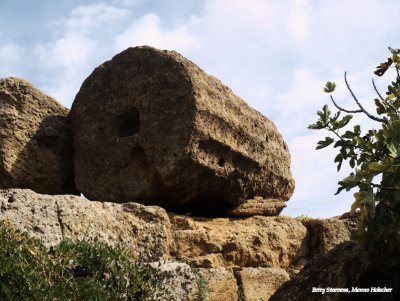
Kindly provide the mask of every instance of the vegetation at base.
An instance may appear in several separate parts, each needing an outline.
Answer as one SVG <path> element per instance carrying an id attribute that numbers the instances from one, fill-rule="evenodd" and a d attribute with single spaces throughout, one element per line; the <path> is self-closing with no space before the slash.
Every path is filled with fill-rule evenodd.
<path id="1" fill-rule="evenodd" d="M 246 301 L 245 295 L 244 294 L 244 290 L 242 285 L 239 285 L 238 288 L 238 301 Z"/>
<path id="2" fill-rule="evenodd" d="M 0 220 L 0 300 L 27 300 L 31 301 L 60 300 L 153 300 L 151 290 L 153 286 L 152 275 L 157 272 L 147 266 L 140 266 L 134 262 L 132 254 L 120 247 L 113 247 L 98 241 L 77 241 L 65 240 L 55 248 L 47 249 L 41 241 L 11 227 L 9 223 Z"/>
<path id="3" fill-rule="evenodd" d="M 386 93 L 383 97 L 375 85 L 374 79 L 372 83 L 377 96 L 374 100 L 377 114 L 372 114 L 366 110 L 353 92 L 349 84 L 345 72 L 345 84 L 358 108 L 357 110 L 348 110 L 338 105 L 331 94 L 337 86 L 334 82 L 327 82 L 324 92 L 329 93 L 337 112 L 333 113 L 326 104 L 318 113 L 319 119 L 316 123 L 309 126 L 310 129 L 327 130 L 333 135 L 318 142 L 317 149 L 321 149 L 331 145 L 339 151 L 334 160 L 339 171 L 345 160 L 353 170 L 349 176 L 340 181 L 337 194 L 344 190 L 348 191 L 354 188 L 359 189 L 354 195 L 355 199 L 351 209 L 351 213 L 359 212 L 360 222 L 359 230 L 354 234 L 355 238 L 365 241 L 369 246 L 371 250 L 376 250 L 380 247 L 390 250 L 400 250 L 400 244 L 400 57 L 400 49 L 389 48 L 391 55 L 386 62 L 379 64 L 374 73 L 378 76 L 382 76 L 390 69 L 395 69 L 395 78 L 389 85 Z M 370 119 L 377 122 L 377 127 L 364 132 L 358 124 L 350 129 L 349 124 L 355 114 L 363 114 Z"/>
<path id="4" fill-rule="evenodd" d="M 300 214 L 302 215 L 297 216 L 296 219 L 297 220 L 301 222 L 303 224 L 304 224 L 314 219 L 306 215 Z"/>
<path id="5" fill-rule="evenodd" d="M 196 277 L 196 281 L 198 289 L 198 296 L 197 300 L 200 301 L 204 301 L 206 298 L 206 281 L 200 272 L 200 271 L 198 268 L 191 265 L 190 266 L 191 270 L 194 274 Z"/>

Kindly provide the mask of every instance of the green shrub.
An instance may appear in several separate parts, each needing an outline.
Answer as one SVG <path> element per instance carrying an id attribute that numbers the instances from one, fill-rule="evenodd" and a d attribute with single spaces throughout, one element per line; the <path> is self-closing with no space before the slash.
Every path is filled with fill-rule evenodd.
<path id="1" fill-rule="evenodd" d="M 98 241 L 77 241 L 65 240 L 58 246 L 49 250 L 37 239 L 30 237 L 25 233 L 14 229 L 6 222 L 0 222 L 0 300 L 27 300 L 31 301 L 40 300 L 142 300 L 151 300 L 154 270 L 147 266 L 140 266 L 135 263 L 132 254 L 120 247 L 112 247 Z"/>
<path id="2" fill-rule="evenodd" d="M 388 60 L 377 67 L 375 74 L 379 76 L 383 76 L 390 67 L 396 71 L 395 80 L 389 85 L 385 97 L 380 94 L 373 80 L 373 86 L 378 97 L 374 99 L 376 110 L 375 115 L 367 111 L 357 98 L 351 89 L 345 73 L 345 83 L 353 99 L 358 106 L 358 110 L 348 110 L 343 108 L 336 103 L 331 94 L 330 98 L 337 110 L 333 115 L 326 104 L 318 113 L 319 119 L 316 123 L 308 127 L 316 130 L 325 129 L 335 135 L 318 142 L 317 149 L 321 149 L 331 145 L 340 150 L 334 160 L 339 171 L 343 162 L 347 161 L 353 171 L 349 176 L 339 182 L 338 194 L 343 190 L 348 191 L 356 187 L 359 191 L 354 194 L 355 200 L 351 208 L 351 213 L 359 212 L 360 222 L 360 229 L 355 233 L 355 237 L 364 241 L 373 249 L 381 247 L 391 250 L 400 249 L 400 60 L 399 56 L 400 50 L 389 48 L 391 56 Z M 352 128 L 347 127 L 352 118 L 358 112 L 377 122 L 378 128 L 363 132 L 360 126 L 356 125 Z M 337 84 L 329 81 L 324 89 L 326 93 L 333 93 Z M 341 118 L 342 113 L 348 114 Z"/>

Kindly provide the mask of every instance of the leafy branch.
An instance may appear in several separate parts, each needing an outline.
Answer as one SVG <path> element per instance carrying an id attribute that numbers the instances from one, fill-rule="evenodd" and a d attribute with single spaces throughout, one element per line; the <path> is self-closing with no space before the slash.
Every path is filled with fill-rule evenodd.
<path id="1" fill-rule="evenodd" d="M 374 99 L 377 117 L 366 110 L 354 93 L 350 86 L 345 71 L 344 78 L 347 89 L 359 109 L 355 110 L 349 110 L 339 105 L 332 96 L 337 84 L 329 81 L 324 88 L 324 92 L 330 94 L 330 98 L 333 104 L 338 111 L 332 114 L 328 106 L 324 105 L 321 111 L 316 112 L 319 118 L 315 124 L 308 125 L 310 129 L 320 130 L 325 129 L 334 135 L 318 142 L 316 149 L 321 149 L 332 145 L 340 150 L 334 160 L 339 171 L 344 161 L 348 161 L 349 166 L 354 170 L 350 175 L 339 182 L 337 194 L 344 190 L 348 191 L 357 187 L 359 191 L 354 194 L 355 200 L 351 208 L 351 212 L 359 212 L 360 222 L 360 227 L 355 236 L 366 240 L 374 246 L 385 244 L 391 248 L 400 248 L 400 71 L 400 49 L 389 48 L 391 56 L 387 61 L 377 66 L 376 75 L 383 76 L 389 68 L 395 68 L 397 76 L 388 87 L 385 98 L 378 90 L 373 79 L 372 84 L 378 98 Z M 362 113 L 371 120 L 378 122 L 381 126 L 377 129 L 370 129 L 363 135 L 359 125 L 355 125 L 352 129 L 348 129 L 342 134 L 340 130 L 347 128 L 354 114 Z M 340 118 L 341 113 L 348 113 L 344 117 Z"/>

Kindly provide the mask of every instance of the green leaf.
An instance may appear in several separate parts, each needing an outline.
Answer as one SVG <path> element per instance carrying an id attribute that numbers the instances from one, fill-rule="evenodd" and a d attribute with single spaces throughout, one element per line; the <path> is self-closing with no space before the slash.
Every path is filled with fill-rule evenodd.
<path id="1" fill-rule="evenodd" d="M 315 123 L 317 124 L 312 124 L 308 126 L 308 129 L 313 129 L 317 130 L 322 129 L 324 128 L 323 124 L 320 122 Z"/>
<path id="2" fill-rule="evenodd" d="M 395 94 L 392 93 L 388 95 L 386 99 L 387 100 L 391 100 L 396 97 Z"/>
<path id="3" fill-rule="evenodd" d="M 381 115 L 382 114 L 386 113 L 386 109 L 383 103 L 378 99 L 374 99 L 374 100 L 376 107 L 377 114 Z"/>
<path id="4" fill-rule="evenodd" d="M 324 123 L 328 123 L 330 115 L 330 111 L 328 105 L 324 105 L 323 108 L 323 116 L 322 114 L 321 119 Z"/>
<path id="5" fill-rule="evenodd" d="M 351 175 L 345 178 L 341 181 L 338 183 L 342 186 L 347 190 L 351 190 L 350 189 L 357 186 L 360 182 L 353 173 Z"/>
<path id="6" fill-rule="evenodd" d="M 350 167 L 353 168 L 355 167 L 355 160 L 356 159 L 352 158 L 349 163 Z"/>
<path id="7" fill-rule="evenodd" d="M 325 140 L 322 140 L 317 143 L 317 145 L 316 149 L 318 150 L 324 148 L 328 146 L 334 142 L 334 139 L 330 137 L 326 137 Z"/>
<path id="8" fill-rule="evenodd" d="M 345 134 L 342 135 L 343 138 L 350 139 L 354 138 L 356 134 L 350 131 L 346 131 Z"/>
<path id="9" fill-rule="evenodd" d="M 334 162 L 339 164 L 337 166 L 337 171 L 340 171 L 342 165 L 343 159 L 342 155 L 339 153 L 335 158 Z"/>
<path id="10" fill-rule="evenodd" d="M 340 128 L 342 128 L 348 124 L 353 117 L 352 115 L 345 115 L 347 116 L 343 117 L 341 121 L 339 121 L 338 126 Z"/>
<path id="11" fill-rule="evenodd" d="M 335 90 L 336 86 L 335 82 L 331 82 L 329 80 L 326 84 L 326 86 L 324 88 L 324 92 L 327 93 L 331 93 Z"/>
<path id="12" fill-rule="evenodd" d="M 390 153 L 389 155 L 394 158 L 397 158 L 399 155 L 399 149 L 393 144 L 391 143 L 387 145 L 387 149 L 388 149 Z"/>
<path id="13" fill-rule="evenodd" d="M 369 171 L 377 173 L 375 172 L 378 172 L 379 173 L 384 171 L 391 167 L 381 162 L 372 162 L 370 163 L 369 163 L 367 168 L 368 168 Z"/>
<path id="14" fill-rule="evenodd" d="M 348 156 L 347 155 L 347 149 L 344 147 L 343 147 L 340 149 L 340 153 L 343 158 L 344 159 L 346 160 Z"/>

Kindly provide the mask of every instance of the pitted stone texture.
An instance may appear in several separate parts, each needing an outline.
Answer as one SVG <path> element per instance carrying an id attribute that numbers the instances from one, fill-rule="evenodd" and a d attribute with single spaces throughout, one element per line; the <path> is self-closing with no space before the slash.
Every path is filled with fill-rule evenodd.
<path id="1" fill-rule="evenodd" d="M 153 281 L 157 283 L 157 287 L 153 291 L 155 299 L 162 301 L 225 301 L 238 301 L 238 290 L 237 281 L 231 269 L 226 269 L 222 268 L 216 269 L 194 269 L 185 263 L 177 262 L 154 262 L 149 265 L 156 270 L 156 277 Z"/>
<path id="2" fill-rule="evenodd" d="M 280 287 L 287 281 L 290 279 L 289 274 L 285 270 L 278 268 L 244 268 L 236 272 L 236 276 L 241 286 L 243 296 L 246 301 L 258 301 L 263 300 L 267 301 L 277 290 Z"/>
<path id="3" fill-rule="evenodd" d="M 308 238 L 306 228 L 298 221 L 292 218 L 283 216 L 273 217 L 256 216 L 242 219 L 224 218 L 192 218 L 184 216 L 170 214 L 176 248 L 173 254 L 177 259 L 191 264 L 198 267 L 208 268 L 225 267 L 257 267 L 264 266 L 286 268 L 294 266 L 298 259 L 308 255 Z"/>
<path id="4" fill-rule="evenodd" d="M 260 197 L 255 197 L 254 199 L 250 199 L 241 204 L 235 208 L 225 211 L 226 216 L 230 216 L 245 217 L 258 215 L 267 216 L 278 216 L 281 212 L 286 206 L 285 202 L 275 199 L 264 199 Z"/>
<path id="5" fill-rule="evenodd" d="M 120 244 L 132 250 L 138 261 L 153 261 L 169 258 L 170 248 L 173 243 L 169 219 L 164 209 L 153 206 L 146 206 L 136 203 L 127 203 L 123 204 L 91 202 L 79 197 L 70 195 L 62 195 L 54 196 L 37 194 L 30 190 L 12 189 L 8 190 L 0 190 L 0 220 L 7 219 L 18 229 L 27 231 L 31 234 L 41 239 L 48 246 L 55 246 L 65 238 L 78 239 L 98 239 L 112 245 Z"/>
<path id="6" fill-rule="evenodd" d="M 70 114 L 74 132 L 76 183 L 79 190 L 91 200 L 121 202 L 133 200 L 146 204 L 154 204 L 169 208 L 184 205 L 181 212 L 199 212 L 207 210 L 215 211 L 237 206 L 245 200 L 258 195 L 267 198 L 289 199 L 294 189 L 294 182 L 290 170 L 290 155 L 281 135 L 272 122 L 250 107 L 217 79 L 204 73 L 200 68 L 174 51 L 162 51 L 147 46 L 127 49 L 99 67 L 86 79 L 75 99 Z"/>
<path id="7" fill-rule="evenodd" d="M 293 301 L 309 300 L 312 301 L 322 300 L 326 301 L 353 300 L 358 300 L 354 294 L 325 292 L 324 294 L 312 292 L 312 288 L 344 288 L 361 287 L 366 288 L 374 285 L 379 286 L 376 282 L 367 286 L 357 285 L 357 283 L 368 270 L 371 264 L 371 258 L 363 247 L 351 240 L 340 245 L 325 254 L 316 256 L 292 279 L 281 286 L 269 300 L 278 301 L 284 300 Z"/>
<path id="8" fill-rule="evenodd" d="M 17 188 L 29 188 L 39 193 L 56 194 L 72 194 L 76 193 L 73 170 L 73 149 L 72 132 L 66 118 L 69 111 L 51 97 L 46 95 L 34 87 L 26 80 L 11 77 L 0 79 L 0 189 Z"/>
<path id="9" fill-rule="evenodd" d="M 199 269 L 199 274 L 205 282 L 204 291 L 205 298 L 204 301 L 218 301 L 225 300 L 234 301 L 238 301 L 238 290 L 237 281 L 232 270 L 223 268 L 217 268 L 215 269 Z"/>
<path id="10" fill-rule="evenodd" d="M 400 300 L 400 274 L 399 270 L 400 262 L 400 258 L 398 255 L 398 249 L 390 250 L 386 244 L 382 244 L 381 246 L 375 245 L 376 250 L 372 250 L 366 246 L 354 241 L 349 241 L 341 244 L 326 253 L 315 256 L 310 261 L 296 276 L 282 285 L 269 300 L 274 301 L 279 301 L 283 300 L 292 301 L 301 301 L 305 300 L 316 301 L 340 301 L 369 300 L 394 301 Z M 339 288 L 352 290 L 355 289 L 352 293 L 334 292 L 332 288 Z M 357 288 L 366 288 L 370 289 L 370 293 L 364 293 L 356 292 Z M 384 292 L 378 293 L 378 288 L 383 289 L 387 289 L 392 288 L 391 292 Z M 313 288 L 325 289 L 325 292 L 313 292 Z M 330 293 L 326 288 L 331 288 Z"/>
<path id="11" fill-rule="evenodd" d="M 199 288 L 198 283 L 199 277 L 188 264 L 176 262 L 164 262 L 166 263 L 155 262 L 150 265 L 157 270 L 157 277 L 156 281 L 159 287 L 153 291 L 153 299 L 161 301 L 195 301 L 199 300 Z M 152 299 L 148 301 L 155 300 Z"/>
<path id="12" fill-rule="evenodd" d="M 344 242 L 351 240 L 351 232 L 348 225 L 346 224 L 346 220 L 341 220 L 337 218 L 330 218 L 326 219 L 310 219 L 304 223 L 309 231 L 310 235 L 310 251 L 312 255 L 322 254 L 326 253 L 338 245 Z"/>

